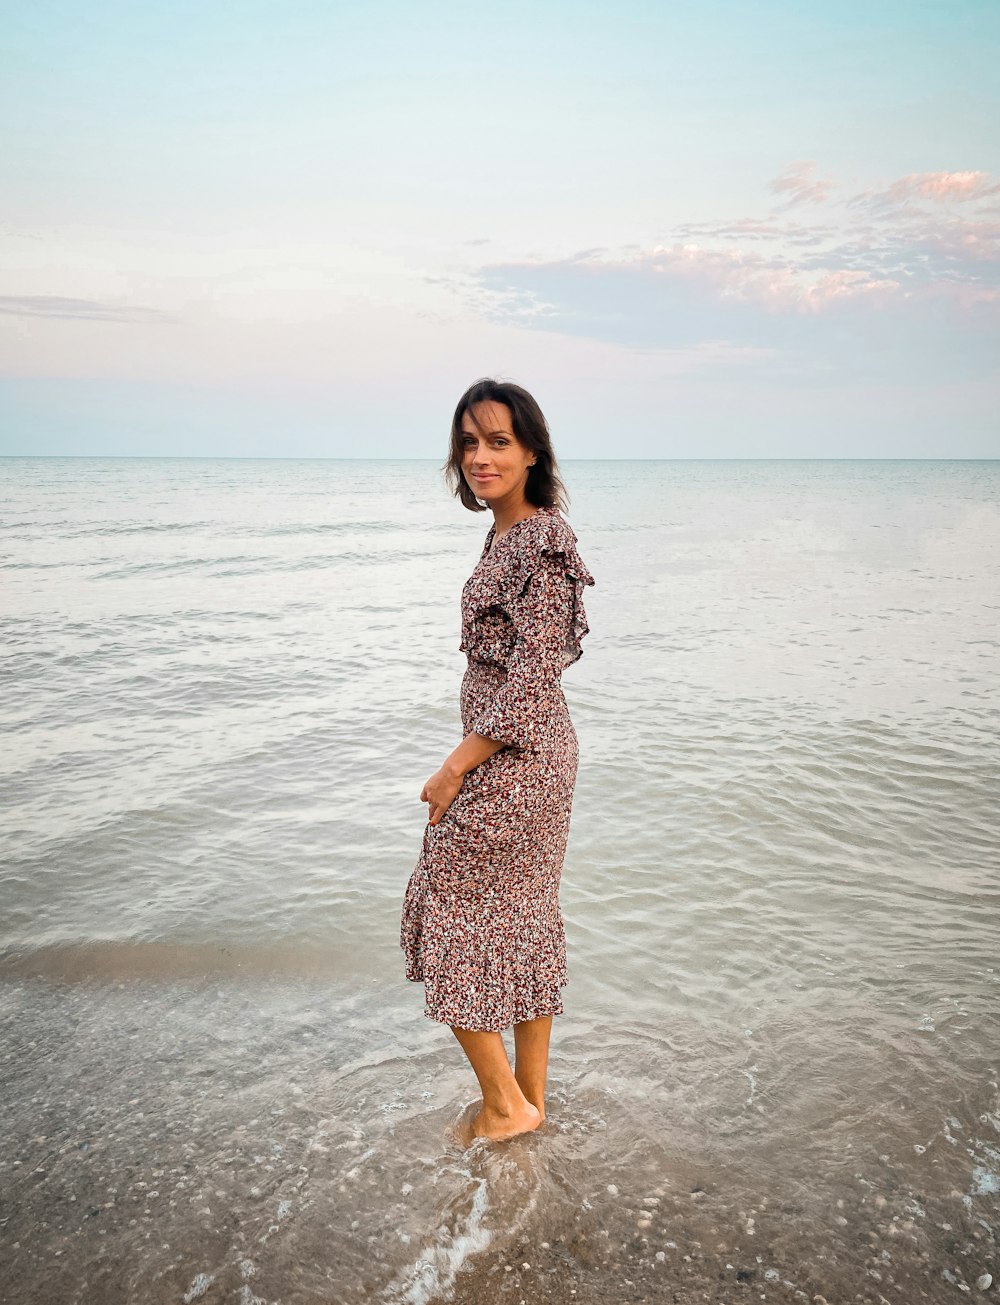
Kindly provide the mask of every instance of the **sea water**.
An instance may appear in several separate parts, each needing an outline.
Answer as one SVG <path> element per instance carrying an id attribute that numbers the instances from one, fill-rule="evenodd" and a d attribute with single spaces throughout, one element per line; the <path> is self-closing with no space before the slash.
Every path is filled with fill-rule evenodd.
<path id="1" fill-rule="evenodd" d="M 454 1035 L 422 1014 L 422 987 L 405 982 L 397 935 L 402 891 L 418 855 L 425 817 L 419 789 L 459 740 L 459 595 L 491 522 L 451 498 L 433 461 L 11 458 L 0 463 L 3 683 L 0 1071 L 6 1123 L 0 1158 L 0 1296 L 14 1301 L 307 1303 L 816 1301 L 949 1301 L 995 1272 L 1000 1182 L 1000 464 L 985 462 L 566 462 L 570 520 L 597 585 L 585 593 L 591 632 L 563 681 L 582 751 L 562 893 L 571 977 L 553 1031 L 547 1123 L 535 1135 L 463 1148 L 455 1127 L 479 1094 Z"/>

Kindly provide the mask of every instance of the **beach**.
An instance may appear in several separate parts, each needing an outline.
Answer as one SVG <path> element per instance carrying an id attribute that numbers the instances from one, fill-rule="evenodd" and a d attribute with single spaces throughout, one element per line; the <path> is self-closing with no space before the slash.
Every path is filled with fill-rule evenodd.
<path id="1" fill-rule="evenodd" d="M 419 852 L 424 817 L 419 788 L 458 740 L 459 595 L 490 523 L 448 497 L 435 461 L 5 458 L 1 524 L 4 595 L 3 911 L 0 915 L 0 1083 L 9 1118 L 0 1158 L 0 1300 L 430 1305 L 434 1302 L 933 1302 L 995 1295 L 1000 1192 L 1000 963 L 998 957 L 1000 463 L 922 461 L 566 462 L 570 520 L 597 585 L 586 593 L 591 632 L 563 684 L 580 740 L 580 767 L 562 893 L 571 977 L 553 1031 L 547 1123 L 534 1135 L 462 1148 L 454 1131 L 478 1092 L 453 1034 L 422 1015 L 422 987 L 405 982 L 397 935 L 402 891 Z"/>

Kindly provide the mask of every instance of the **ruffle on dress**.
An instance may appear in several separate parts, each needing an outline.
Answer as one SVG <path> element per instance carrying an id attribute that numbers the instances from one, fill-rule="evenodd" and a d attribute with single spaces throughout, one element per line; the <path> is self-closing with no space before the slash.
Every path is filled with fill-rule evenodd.
<path id="1" fill-rule="evenodd" d="M 577 537 L 556 508 L 542 508 L 532 517 L 517 523 L 500 541 L 494 541 L 466 585 L 460 650 L 480 659 L 504 665 L 503 657 L 497 657 L 489 618 L 493 612 L 503 612 L 518 634 L 535 629 L 542 605 L 541 583 L 547 578 L 558 581 L 561 572 L 570 581 L 572 589 L 572 611 L 566 629 L 566 646 L 561 669 L 578 660 L 582 654 L 582 639 L 590 632 L 583 598 L 585 587 L 596 583 L 577 551 Z M 495 528 L 491 527 L 487 541 L 493 538 Z"/>

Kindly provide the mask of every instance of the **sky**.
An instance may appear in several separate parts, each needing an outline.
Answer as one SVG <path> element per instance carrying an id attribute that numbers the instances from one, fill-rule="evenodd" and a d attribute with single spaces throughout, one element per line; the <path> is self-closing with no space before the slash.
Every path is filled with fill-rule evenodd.
<path id="1" fill-rule="evenodd" d="M 145 5 L 90 0 L 31 0 L 0 17 L 0 454 L 443 458 L 454 404 L 471 381 L 488 374 L 525 385 L 547 413 L 558 457 L 1000 457 L 1000 4 L 995 0 L 636 0 L 515 0 L 511 3 L 294 0 Z"/>

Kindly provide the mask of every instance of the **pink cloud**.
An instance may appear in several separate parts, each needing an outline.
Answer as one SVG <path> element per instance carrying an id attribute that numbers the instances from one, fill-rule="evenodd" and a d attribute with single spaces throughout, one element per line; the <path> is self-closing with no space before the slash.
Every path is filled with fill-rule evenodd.
<path id="1" fill-rule="evenodd" d="M 814 278 L 792 264 L 783 265 L 760 255 L 739 250 L 707 250 L 691 245 L 676 245 L 671 248 L 659 247 L 635 262 L 653 274 L 697 281 L 717 295 L 720 301 L 741 302 L 769 312 L 814 315 L 848 300 L 864 300 L 872 306 L 885 305 L 901 297 L 902 283 L 894 278 L 875 276 L 864 270 L 841 269 L 827 272 Z"/>
<path id="2" fill-rule="evenodd" d="M 821 313 L 832 306 L 849 301 L 862 301 L 874 307 L 887 306 L 905 296 L 901 281 L 888 277 L 876 277 L 865 271 L 855 270 L 840 270 L 822 275 L 814 284 L 801 287 L 798 308 L 800 312 Z"/>
<path id="3" fill-rule="evenodd" d="M 994 181 L 989 173 L 982 171 L 967 171 L 943 172 L 909 174 L 893 183 L 884 194 L 891 200 L 901 201 L 913 197 L 941 201 L 951 200 L 962 201 L 976 200 L 1000 193 L 1000 182 Z"/>
<path id="4" fill-rule="evenodd" d="M 982 265 L 1000 263 L 1000 221 L 953 221 L 941 223 L 931 221 L 913 226 L 911 239 L 916 248 L 933 253 L 953 263 L 978 264 Z"/>
<path id="5" fill-rule="evenodd" d="M 902 218 L 908 215 L 918 217 L 927 211 L 920 207 L 921 201 L 937 204 L 952 203 L 975 203 L 1000 194 L 1000 181 L 988 172 L 968 170 L 909 174 L 880 189 L 865 190 L 853 196 L 848 202 L 851 207 L 863 207 L 874 213 L 882 213 L 895 209 L 897 216 Z M 997 211 L 995 206 L 987 206 L 985 212 Z"/>
<path id="6" fill-rule="evenodd" d="M 779 194 L 786 194 L 790 196 L 789 203 L 794 204 L 802 202 L 824 202 L 834 188 L 834 183 L 817 178 L 813 175 L 816 171 L 816 164 L 811 161 L 799 161 L 788 166 L 784 172 L 770 182 L 770 191 Z"/>

